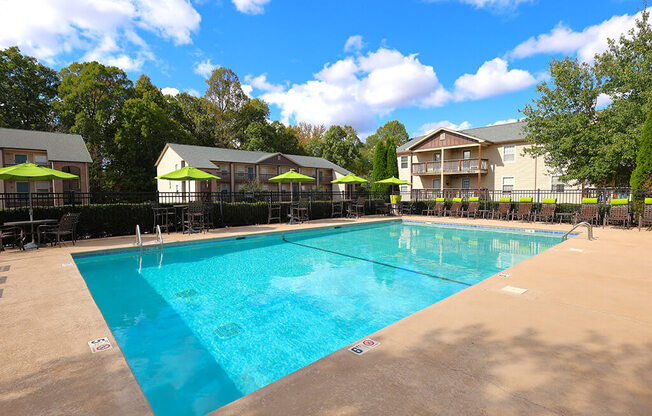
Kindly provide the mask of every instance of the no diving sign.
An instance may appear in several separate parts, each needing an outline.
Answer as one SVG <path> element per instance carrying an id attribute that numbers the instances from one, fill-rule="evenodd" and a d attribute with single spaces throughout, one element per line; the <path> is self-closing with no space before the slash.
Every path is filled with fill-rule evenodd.
<path id="1" fill-rule="evenodd" d="M 371 339 L 365 339 L 360 342 L 347 349 L 357 355 L 361 355 L 381 344 L 379 342 Z"/>
<path id="2" fill-rule="evenodd" d="M 88 343 L 92 353 L 95 353 L 104 351 L 109 350 L 113 348 L 108 338 L 104 337 L 102 338 L 90 341 Z"/>

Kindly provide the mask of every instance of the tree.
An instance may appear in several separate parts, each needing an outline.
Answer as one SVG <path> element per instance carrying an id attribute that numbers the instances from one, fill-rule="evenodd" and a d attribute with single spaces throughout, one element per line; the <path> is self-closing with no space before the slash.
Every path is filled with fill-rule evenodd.
<path id="1" fill-rule="evenodd" d="M 276 152 L 302 155 L 304 153 L 293 130 L 278 121 L 268 124 L 265 122 L 255 121 L 248 126 L 245 134 L 246 142 L 244 150 L 271 152 Z"/>
<path id="2" fill-rule="evenodd" d="M 58 79 L 55 71 L 41 64 L 33 57 L 22 55 L 18 47 L 11 47 L 0 51 L 0 127 L 36 130 L 49 130 L 52 117 L 51 104 L 57 92 Z"/>
<path id="3" fill-rule="evenodd" d="M 233 113 L 232 123 L 230 136 L 233 141 L 231 144 L 238 148 L 245 148 L 247 138 L 246 131 L 249 126 L 253 123 L 259 123 L 268 124 L 267 120 L 270 112 L 269 107 L 265 101 L 256 98 L 246 101 L 237 112 Z"/>
<path id="4" fill-rule="evenodd" d="M 398 172 L 398 166 L 396 148 L 393 138 L 389 138 L 387 142 L 386 149 L 387 158 L 386 167 L 386 177 L 394 177 L 398 178 L 399 173 Z"/>
<path id="5" fill-rule="evenodd" d="M 154 191 L 156 171 L 154 164 L 167 142 L 178 143 L 191 143 L 193 139 L 190 133 L 184 130 L 180 123 L 169 116 L 168 104 L 160 90 L 153 85 L 148 77 L 142 75 L 138 80 L 134 89 L 134 97 L 125 102 L 122 108 L 121 117 L 122 122 L 116 133 L 115 142 L 108 167 L 108 182 L 112 190 L 121 191 Z"/>
<path id="6" fill-rule="evenodd" d="M 209 113 L 216 118 L 216 136 L 222 141 L 232 144 L 237 147 L 241 147 L 242 135 L 247 126 L 242 127 L 242 123 L 238 123 L 237 117 L 240 111 L 249 99 L 242 89 L 237 75 L 231 69 L 222 67 L 213 71 L 212 75 L 206 82 L 208 87 L 204 97 L 208 103 Z"/>
<path id="7" fill-rule="evenodd" d="M 347 125 L 343 127 L 336 125 L 332 125 L 325 133 L 321 142 L 321 154 L 320 156 L 338 165 L 350 170 L 355 169 L 356 164 L 362 144 L 359 139 L 356 131 L 352 127 Z"/>
<path id="8" fill-rule="evenodd" d="M 386 123 L 377 129 L 375 133 L 366 138 L 366 143 L 370 149 L 374 149 L 377 142 L 381 140 L 387 143 L 389 139 L 392 139 L 395 145 L 399 146 L 405 143 L 409 140 L 409 136 L 404 125 L 400 121 L 394 120 Z"/>
<path id="9" fill-rule="evenodd" d="M 373 178 L 372 191 L 375 193 L 385 193 L 387 189 L 386 185 L 377 183 L 378 181 L 386 178 L 386 172 L 387 154 L 384 142 L 379 140 L 375 147 L 375 151 L 374 156 L 373 163 L 372 180 Z"/>
<path id="10" fill-rule="evenodd" d="M 231 147 L 229 143 L 220 142 L 219 138 L 216 136 L 217 124 L 214 116 L 209 114 L 207 101 L 204 98 L 196 97 L 186 93 L 181 93 L 174 97 L 170 97 L 170 104 L 174 109 L 173 116 L 183 127 L 187 131 L 194 137 L 195 144 L 203 146 L 208 146 Z"/>
<path id="11" fill-rule="evenodd" d="M 105 66 L 97 62 L 88 62 L 84 63 L 74 63 L 60 71 L 60 83 L 58 87 L 58 98 L 53 104 L 58 123 L 58 128 L 64 131 L 80 134 L 84 139 L 93 160 L 89 170 L 91 190 L 110 190 L 104 182 L 105 168 L 109 163 L 108 155 L 115 144 L 116 132 L 121 123 L 122 107 L 131 94 L 132 83 L 121 69 L 115 67 Z"/>
<path id="12" fill-rule="evenodd" d="M 646 120 L 644 126 L 637 156 L 636 167 L 632 174 L 630 181 L 630 186 L 634 189 L 648 189 L 652 188 L 652 111 L 650 111 Z"/>
<path id="13" fill-rule="evenodd" d="M 290 126 L 288 127 L 293 130 L 298 139 L 300 144 L 308 155 L 319 157 L 321 157 L 321 142 L 326 129 L 324 125 L 315 125 L 305 122 L 300 122 L 296 125 Z"/>

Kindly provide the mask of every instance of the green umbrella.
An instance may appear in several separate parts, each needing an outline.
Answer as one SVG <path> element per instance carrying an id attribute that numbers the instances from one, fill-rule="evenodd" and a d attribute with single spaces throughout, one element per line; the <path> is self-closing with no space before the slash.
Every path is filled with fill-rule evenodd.
<path id="1" fill-rule="evenodd" d="M 182 181 L 199 180 L 217 180 L 221 179 L 221 178 L 198 169 L 190 166 L 185 166 L 185 167 L 169 173 L 156 177 L 156 179 L 161 179 Z"/>
<path id="2" fill-rule="evenodd" d="M 366 183 L 369 181 L 365 179 L 357 176 L 353 174 L 349 174 L 347 175 L 342 177 L 331 181 L 331 183 L 338 184 L 349 184 L 354 185 L 359 184 Z"/>
<path id="3" fill-rule="evenodd" d="M 28 183 L 34 180 L 54 180 L 58 179 L 65 180 L 78 178 L 78 176 L 73 174 L 63 172 L 48 168 L 31 163 L 23 163 L 13 166 L 6 167 L 0 169 L 0 179 L 9 180 L 28 180 Z M 30 183 L 28 192 L 29 198 L 29 207 L 30 221 L 33 221 L 33 212 L 31 186 Z"/>
<path id="4" fill-rule="evenodd" d="M 375 182 L 378 183 L 394 185 L 400 185 L 404 184 L 407 185 L 411 185 L 411 183 L 403 180 L 401 180 L 395 177 L 392 177 L 385 179 Z"/>
<path id="5" fill-rule="evenodd" d="M 301 174 L 293 170 L 288 171 L 282 174 L 269 179 L 270 182 L 290 183 L 301 182 L 306 182 L 313 181 L 316 179 L 305 175 Z M 291 186 L 291 203 L 293 199 L 293 191 Z"/>

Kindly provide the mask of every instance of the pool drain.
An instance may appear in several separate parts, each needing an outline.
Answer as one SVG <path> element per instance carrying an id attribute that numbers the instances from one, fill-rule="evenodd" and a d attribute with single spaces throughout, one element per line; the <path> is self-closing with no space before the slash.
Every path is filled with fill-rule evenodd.
<path id="1" fill-rule="evenodd" d="M 243 330 L 238 324 L 234 323 L 227 323 L 216 328 L 215 333 L 219 338 L 223 340 L 231 338 L 237 336 Z"/>

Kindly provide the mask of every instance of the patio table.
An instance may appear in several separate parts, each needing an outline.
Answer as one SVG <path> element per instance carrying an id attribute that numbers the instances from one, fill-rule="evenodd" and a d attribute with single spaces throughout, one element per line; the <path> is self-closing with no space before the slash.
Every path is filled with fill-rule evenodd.
<path id="1" fill-rule="evenodd" d="M 34 227 L 35 225 L 54 224 L 58 223 L 59 220 L 55 219 L 43 219 L 39 220 L 27 220 L 21 221 L 5 222 L 2 226 L 12 227 L 10 226 L 18 227 L 25 231 L 23 234 L 23 239 L 28 235 L 32 235 L 32 245 L 24 245 L 22 249 L 37 248 L 39 247 L 35 242 Z M 27 232 L 27 228 L 31 229 Z"/>
<path id="2" fill-rule="evenodd" d="M 573 219 L 574 213 L 555 213 L 555 216 L 559 218 L 559 223 L 561 224 L 565 217 L 567 219 L 569 223 L 572 223 Z"/>

